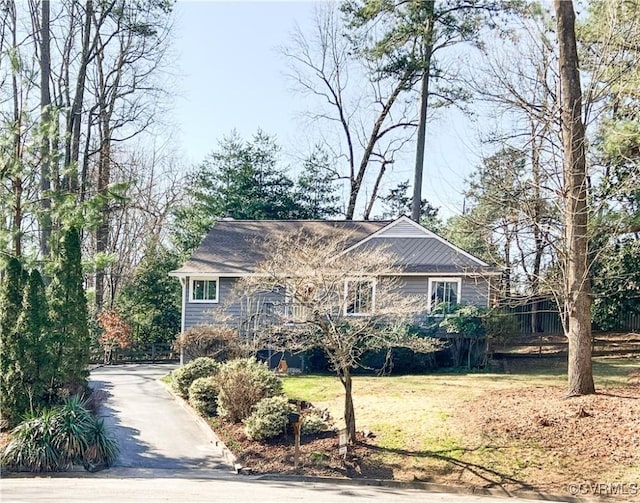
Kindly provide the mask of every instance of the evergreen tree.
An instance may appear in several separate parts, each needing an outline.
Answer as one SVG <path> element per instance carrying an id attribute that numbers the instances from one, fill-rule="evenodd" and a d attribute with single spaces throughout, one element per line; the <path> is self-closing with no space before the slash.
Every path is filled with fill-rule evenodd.
<path id="1" fill-rule="evenodd" d="M 39 272 L 34 269 L 29 276 L 23 298 L 22 309 L 17 324 L 17 332 L 20 338 L 19 350 L 15 364 L 19 371 L 21 379 L 20 388 L 17 392 L 22 402 L 26 400 L 28 407 L 24 410 L 33 413 L 47 402 L 50 383 L 55 371 L 50 364 L 50 353 L 51 345 L 49 339 L 48 306 L 43 279 Z"/>
<path id="2" fill-rule="evenodd" d="M 411 215 L 412 196 L 408 195 L 409 187 L 409 181 L 400 182 L 395 188 L 389 190 L 387 195 L 380 197 L 383 207 L 382 219 L 395 219 L 405 215 Z M 432 206 L 427 199 L 422 199 L 420 213 L 420 224 L 433 231 L 437 232 L 442 223 L 438 217 L 438 213 L 439 209 Z"/>
<path id="3" fill-rule="evenodd" d="M 336 192 L 335 184 L 338 174 L 331 170 L 328 154 L 317 146 L 310 156 L 303 162 L 302 171 L 297 181 L 296 194 L 296 201 L 299 208 L 297 218 L 306 219 L 319 219 L 338 216 L 342 211 L 340 205 L 340 197 Z"/>
<path id="4" fill-rule="evenodd" d="M 133 278 L 125 284 L 117 300 L 117 308 L 133 331 L 133 338 L 138 342 L 146 343 L 167 342 L 172 341 L 180 330 L 181 318 L 181 289 L 179 283 L 167 273 L 180 266 L 180 261 L 177 255 L 161 248 L 151 248 L 137 270 Z"/>
<path id="5" fill-rule="evenodd" d="M 53 271 L 52 280 L 49 286 L 49 312 L 52 337 L 52 361 L 57 372 L 52 381 L 52 392 L 64 387 L 73 387 L 84 385 L 88 374 L 87 367 L 89 356 L 90 341 L 88 323 L 87 301 L 83 285 L 83 277 L 79 231 L 75 228 L 69 228 L 63 232 Z"/>
<path id="6" fill-rule="evenodd" d="M 22 299 L 25 280 L 25 273 L 20 262 L 12 257 L 8 262 L 0 283 L 0 413 L 3 419 L 11 424 L 19 417 L 24 408 L 24 404 L 15 403 L 20 380 L 20 376 L 17 366 L 21 340 L 17 330 L 18 319 L 22 308 Z"/>
<path id="7" fill-rule="evenodd" d="M 278 165 L 279 148 L 272 137 L 258 130 L 251 141 L 244 141 L 235 133 L 221 141 L 217 150 L 211 153 L 199 167 L 188 177 L 187 202 L 175 212 L 176 222 L 174 236 L 178 249 L 188 252 L 196 247 L 216 219 L 230 216 L 236 219 L 280 219 L 295 218 L 298 209 L 295 200 L 294 183 Z"/>

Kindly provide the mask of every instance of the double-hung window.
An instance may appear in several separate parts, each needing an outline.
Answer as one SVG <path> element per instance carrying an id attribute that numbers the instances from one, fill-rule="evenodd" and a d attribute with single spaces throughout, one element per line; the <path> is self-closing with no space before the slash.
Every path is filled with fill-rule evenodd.
<path id="1" fill-rule="evenodd" d="M 461 290 L 461 278 L 429 278 L 428 293 L 430 301 L 429 312 L 445 313 L 450 311 L 452 307 L 458 304 L 460 300 Z"/>
<path id="2" fill-rule="evenodd" d="M 344 315 L 369 315 L 373 314 L 375 305 L 375 280 L 347 280 L 345 283 L 345 298 Z"/>
<path id="3" fill-rule="evenodd" d="M 219 296 L 219 283 L 217 278 L 192 278 L 190 288 L 190 302 L 197 303 L 217 303 Z"/>

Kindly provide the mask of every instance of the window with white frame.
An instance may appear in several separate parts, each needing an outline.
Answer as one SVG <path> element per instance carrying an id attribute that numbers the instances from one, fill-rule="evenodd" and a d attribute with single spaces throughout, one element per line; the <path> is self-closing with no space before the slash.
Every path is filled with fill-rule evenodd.
<path id="1" fill-rule="evenodd" d="M 373 313 L 375 302 L 375 280 L 347 280 L 345 283 L 345 300 L 344 315 L 369 315 Z"/>
<path id="2" fill-rule="evenodd" d="M 444 313 L 450 311 L 452 307 L 456 305 L 460 302 L 461 288 L 461 278 L 429 278 L 428 295 L 430 300 L 429 311 L 433 312 Z"/>
<path id="3" fill-rule="evenodd" d="M 219 283 L 217 278 L 192 278 L 190 283 L 190 302 L 199 303 L 217 303 L 219 294 Z"/>

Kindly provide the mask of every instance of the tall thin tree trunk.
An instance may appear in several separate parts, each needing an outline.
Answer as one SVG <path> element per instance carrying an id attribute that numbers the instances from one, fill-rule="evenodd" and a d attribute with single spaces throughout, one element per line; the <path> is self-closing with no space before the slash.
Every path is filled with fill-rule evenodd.
<path id="1" fill-rule="evenodd" d="M 12 233 L 14 253 L 16 257 L 20 257 L 22 252 L 22 220 L 23 216 L 22 205 L 23 186 L 21 174 L 22 157 L 21 136 L 22 125 L 17 70 L 14 68 L 12 72 L 13 114 L 12 151 L 13 158 L 11 163 L 15 172 L 11 173 L 12 177 L 12 190 L 14 198 L 13 209 L 11 217 L 13 221 L 10 227 Z M 8 5 L 11 24 L 12 48 L 17 50 L 18 46 L 17 37 L 17 21 L 15 8 L 15 2 Z"/>
<path id="2" fill-rule="evenodd" d="M 421 210 L 422 192 L 422 187 L 426 133 L 426 126 L 428 105 L 429 89 L 429 83 L 431 60 L 433 49 L 432 43 L 435 5 L 435 1 L 425 1 L 423 3 L 426 10 L 425 23 L 425 36 L 426 42 L 424 45 L 425 55 L 423 73 L 421 80 L 420 109 L 419 116 L 415 166 L 414 169 L 414 187 L 411 216 L 412 220 L 419 222 Z"/>
<path id="3" fill-rule="evenodd" d="M 88 63 L 90 56 L 90 44 L 91 22 L 93 14 L 93 0 L 87 0 L 85 6 L 85 14 L 83 30 L 82 49 L 74 96 L 67 128 L 67 134 L 68 136 L 65 155 L 65 164 L 68 174 L 64 175 L 63 188 L 72 192 L 78 191 L 78 174 L 77 165 L 79 158 L 81 125 L 82 121 L 82 112 Z"/>
<path id="4" fill-rule="evenodd" d="M 106 199 L 110 178 L 110 168 L 111 138 L 108 120 L 103 120 L 103 131 L 104 136 L 101 141 L 98 164 L 98 180 L 97 187 L 98 193 Z M 107 252 L 109 248 L 109 210 L 107 201 L 103 201 L 101 211 L 101 219 L 96 230 L 96 254 L 103 254 Z M 99 265 L 96 269 L 95 284 L 95 303 L 98 310 L 103 307 L 105 290 L 105 271 L 103 266 Z"/>
<path id="5" fill-rule="evenodd" d="M 40 252 L 44 260 L 50 255 L 51 213 L 50 215 L 51 201 L 49 194 L 51 183 L 50 177 L 51 173 L 50 164 L 51 160 L 50 149 L 51 113 L 50 109 L 51 105 L 50 89 L 49 85 L 51 68 L 50 47 L 50 0 L 42 0 L 41 5 L 40 70 L 40 100 L 42 129 L 40 186 L 42 211 L 40 218 Z"/>
<path id="6" fill-rule="evenodd" d="M 588 215 L 587 198 L 588 194 L 585 153 L 585 133 L 582 118 L 581 88 L 575 32 L 575 15 L 572 0 L 553 0 L 556 14 L 562 99 L 562 123 L 564 154 L 565 207 L 565 307 L 567 319 L 568 355 L 568 392 L 570 396 L 595 393 L 591 361 L 592 353 L 590 300 L 590 284 L 588 260 Z"/>

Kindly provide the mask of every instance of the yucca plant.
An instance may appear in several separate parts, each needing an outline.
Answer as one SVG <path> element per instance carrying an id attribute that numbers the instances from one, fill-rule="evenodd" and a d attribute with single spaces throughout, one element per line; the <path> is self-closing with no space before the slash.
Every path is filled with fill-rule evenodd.
<path id="1" fill-rule="evenodd" d="M 51 442 L 53 447 L 61 454 L 61 463 L 67 468 L 74 464 L 82 462 L 90 445 L 89 438 L 95 419 L 89 412 L 86 407 L 86 401 L 76 395 L 68 398 L 62 406 L 57 410 L 55 430 L 54 435 Z"/>
<path id="2" fill-rule="evenodd" d="M 101 466 L 108 466 L 116 459 L 118 452 L 117 442 L 113 437 L 109 436 L 102 419 L 97 419 L 86 409 L 86 401 L 78 397 L 70 397 L 62 406 L 40 412 L 39 416 L 30 418 L 13 429 L 13 439 L 2 454 L 2 464 L 10 470 L 40 472 L 66 470 L 74 464 L 81 464 L 88 470 L 92 471 Z"/>
<path id="3" fill-rule="evenodd" d="M 12 440 L 5 449 L 2 455 L 2 464 L 12 470 L 37 472 L 48 471 L 57 471 L 61 469 L 61 461 L 59 451 L 53 447 L 51 440 L 54 436 L 55 425 L 57 421 L 57 412 L 53 410 L 46 410 L 36 417 L 30 417 L 15 427 L 12 433 Z"/>
<path id="4" fill-rule="evenodd" d="M 117 442 L 113 437 L 109 435 L 103 419 L 94 419 L 89 434 L 89 446 L 85 454 L 83 464 L 85 468 L 90 471 L 95 471 L 98 466 L 110 466 L 117 458 L 119 452 L 119 448 Z"/>

